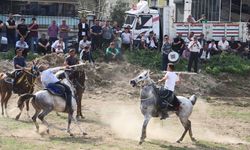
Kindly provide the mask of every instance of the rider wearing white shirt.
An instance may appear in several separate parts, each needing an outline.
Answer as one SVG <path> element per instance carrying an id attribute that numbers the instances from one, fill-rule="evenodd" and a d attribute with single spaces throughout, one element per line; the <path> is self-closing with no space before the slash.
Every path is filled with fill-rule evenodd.
<path id="1" fill-rule="evenodd" d="M 41 73 L 41 80 L 42 84 L 45 89 L 53 86 L 54 88 L 56 85 L 60 85 L 63 86 L 65 90 L 66 104 L 66 108 L 68 108 L 69 109 L 64 111 L 72 112 L 73 111 L 71 102 L 72 94 L 71 90 L 69 86 L 60 82 L 60 80 L 56 77 L 57 76 L 53 73 L 66 68 L 67 67 L 61 67 L 49 68 L 49 66 L 44 65 L 40 65 L 39 68 L 38 68 Z"/>
<path id="2" fill-rule="evenodd" d="M 175 95 L 174 94 L 174 93 L 176 82 L 179 82 L 180 80 L 178 75 L 174 72 L 173 73 L 174 69 L 174 64 L 170 63 L 169 63 L 167 68 L 167 72 L 165 76 L 160 80 L 157 82 L 159 82 L 165 81 L 164 89 L 167 90 L 168 94 L 167 98 L 169 99 L 167 99 L 161 100 L 161 111 L 162 115 L 160 119 L 163 120 L 161 119 L 166 119 L 168 116 L 168 104 L 172 102 L 169 102 L 170 101 L 176 101 L 176 100 L 178 101 Z M 168 102 L 166 102 L 167 100 Z"/>

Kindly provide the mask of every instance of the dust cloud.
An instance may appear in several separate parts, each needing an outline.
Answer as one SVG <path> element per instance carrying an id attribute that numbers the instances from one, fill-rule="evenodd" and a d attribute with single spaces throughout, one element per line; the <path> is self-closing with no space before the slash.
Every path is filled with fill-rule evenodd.
<path id="1" fill-rule="evenodd" d="M 106 108 L 101 110 L 100 113 L 101 118 L 104 123 L 109 125 L 114 133 L 120 138 L 129 139 L 139 141 L 141 133 L 142 123 L 143 125 L 143 116 L 140 111 L 140 104 L 138 103 L 131 104 L 125 103 L 127 104 L 116 104 L 112 105 L 110 104 Z M 205 125 L 209 123 L 209 118 L 208 114 L 209 104 L 203 101 L 198 101 L 195 106 L 193 113 L 190 118 L 192 122 L 193 135 L 198 141 L 201 140 L 214 142 L 235 144 L 236 143 L 247 143 L 235 137 L 231 137 L 226 135 L 221 135 L 211 130 Z M 177 141 L 183 133 L 184 129 L 179 121 L 178 117 L 174 114 L 170 114 L 170 117 L 166 120 L 162 121 L 158 118 L 152 118 L 149 123 L 147 129 L 147 136 L 146 140 L 154 139 L 167 141 L 173 143 Z M 184 142 L 190 143 L 191 141 L 189 137 L 188 132 L 183 141 Z"/>

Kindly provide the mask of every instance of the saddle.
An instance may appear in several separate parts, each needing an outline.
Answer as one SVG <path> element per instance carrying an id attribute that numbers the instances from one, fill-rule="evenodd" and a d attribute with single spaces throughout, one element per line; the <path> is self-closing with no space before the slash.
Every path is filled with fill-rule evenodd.
<path id="1" fill-rule="evenodd" d="M 44 90 L 46 90 L 51 94 L 57 96 L 59 96 L 65 99 L 66 97 L 65 92 L 65 88 L 61 85 L 53 83 L 49 83 L 51 84 L 48 84 L 47 88 Z"/>

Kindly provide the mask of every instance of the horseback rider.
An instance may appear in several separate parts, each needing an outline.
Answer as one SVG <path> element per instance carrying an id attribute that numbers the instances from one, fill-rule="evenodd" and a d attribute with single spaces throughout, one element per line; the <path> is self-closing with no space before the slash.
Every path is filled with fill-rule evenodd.
<path id="1" fill-rule="evenodd" d="M 16 55 L 13 59 L 14 67 L 15 70 L 11 73 L 6 73 L 7 76 L 13 79 L 14 79 L 12 85 L 13 83 L 13 92 L 16 93 L 17 93 L 18 90 L 15 85 L 22 74 L 22 71 L 24 71 L 28 69 L 27 67 L 26 69 L 26 61 L 24 57 L 22 55 L 23 50 L 21 49 L 17 49 L 16 51 Z"/>
<path id="2" fill-rule="evenodd" d="M 63 86 L 65 91 L 66 103 L 66 110 L 64 111 L 73 112 L 71 101 L 72 97 L 72 93 L 70 88 L 69 86 L 65 84 L 60 82 L 60 80 L 56 77 L 57 76 L 53 73 L 66 68 L 67 67 L 60 67 L 50 68 L 48 67 L 50 66 L 42 64 L 44 65 L 40 65 L 38 68 L 41 73 L 41 81 L 44 88 L 46 88 L 58 86 L 60 87 Z"/>
<path id="3" fill-rule="evenodd" d="M 174 72 L 174 64 L 172 63 L 168 63 L 167 69 L 167 73 L 165 75 L 162 79 L 158 81 L 159 83 L 163 81 L 165 81 L 164 89 L 164 93 L 166 92 L 169 94 L 166 97 L 166 99 L 160 99 L 161 114 L 161 118 L 159 119 L 165 119 L 169 117 L 168 112 L 168 107 L 170 103 L 177 100 L 178 101 L 176 96 L 174 95 L 174 91 L 176 83 L 177 82 L 181 81 L 180 80 L 179 78 L 180 74 L 177 76 L 178 75 Z"/>

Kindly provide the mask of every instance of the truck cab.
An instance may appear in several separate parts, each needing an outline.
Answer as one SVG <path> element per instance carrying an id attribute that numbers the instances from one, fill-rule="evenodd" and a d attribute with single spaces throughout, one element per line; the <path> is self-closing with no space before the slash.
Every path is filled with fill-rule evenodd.
<path id="1" fill-rule="evenodd" d="M 136 40 L 141 33 L 145 33 L 145 35 L 148 35 L 150 31 L 153 31 L 158 39 L 159 37 L 160 33 L 160 19 L 158 10 L 150 9 L 147 1 L 141 0 L 137 5 L 133 5 L 132 9 L 128 11 L 125 12 L 126 14 L 125 22 L 123 26 L 124 27 L 130 27 L 132 34 L 133 41 L 134 40 Z"/>

